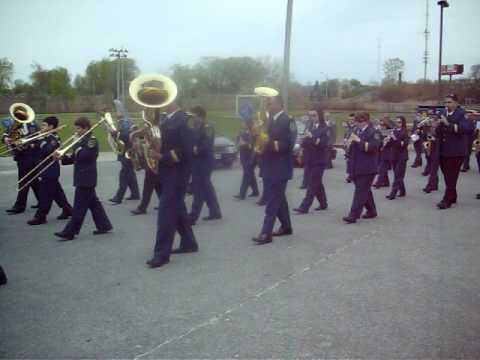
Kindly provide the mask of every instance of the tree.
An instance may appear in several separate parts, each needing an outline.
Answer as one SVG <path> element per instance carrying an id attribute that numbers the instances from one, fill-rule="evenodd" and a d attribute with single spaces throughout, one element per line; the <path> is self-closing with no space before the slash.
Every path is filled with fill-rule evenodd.
<path id="1" fill-rule="evenodd" d="M 476 64 L 471 66 L 471 71 L 470 76 L 475 82 L 480 81 L 480 64 Z"/>
<path id="2" fill-rule="evenodd" d="M 1 60 L 0 58 L 0 93 L 4 93 L 10 89 L 11 81 L 14 71 L 14 66 L 12 62 L 6 58 L 2 58 Z"/>
<path id="3" fill-rule="evenodd" d="M 385 73 L 384 81 L 390 83 L 394 82 L 398 79 L 399 75 L 399 73 L 403 73 L 405 65 L 404 61 L 399 58 L 390 58 L 385 61 L 384 66 L 384 75 Z"/>
<path id="4" fill-rule="evenodd" d="M 22 80 L 18 79 L 14 81 L 14 85 L 12 90 L 14 94 L 27 94 L 29 95 L 33 93 L 33 89 L 32 85 Z"/>

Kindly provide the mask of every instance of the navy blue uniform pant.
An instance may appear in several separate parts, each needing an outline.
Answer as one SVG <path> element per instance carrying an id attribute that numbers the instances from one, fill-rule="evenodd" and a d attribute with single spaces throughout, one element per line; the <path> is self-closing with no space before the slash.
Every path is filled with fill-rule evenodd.
<path id="1" fill-rule="evenodd" d="M 306 188 L 308 185 L 308 181 L 310 177 L 311 164 L 304 164 L 302 184 L 301 186 L 302 188 Z"/>
<path id="2" fill-rule="evenodd" d="M 360 217 L 364 208 L 371 214 L 376 214 L 376 208 L 371 188 L 373 180 L 374 180 L 375 174 L 367 174 L 365 175 L 358 175 L 354 176 L 353 181 L 355 187 L 353 199 L 351 208 L 350 212 L 350 216 L 356 219 Z"/>
<path id="3" fill-rule="evenodd" d="M 422 166 L 422 159 L 423 143 L 421 140 L 417 140 L 419 141 L 414 142 L 413 146 L 416 154 L 415 159 L 413 165 L 418 166 Z"/>
<path id="4" fill-rule="evenodd" d="M 103 206 L 98 198 L 94 187 L 76 187 L 75 190 L 74 202 L 72 216 L 69 222 L 64 229 L 63 232 L 70 235 L 75 235 L 79 233 L 88 210 L 90 210 L 94 222 L 97 229 L 101 231 L 110 230 L 112 226 Z"/>
<path id="5" fill-rule="evenodd" d="M 119 175 L 119 187 L 115 196 L 116 199 L 121 201 L 126 193 L 127 188 L 129 188 L 131 193 L 131 197 L 138 198 L 139 196 L 139 191 L 137 179 L 135 171 L 133 165 L 132 161 L 122 156 L 121 163 L 121 169 Z"/>
<path id="6" fill-rule="evenodd" d="M 321 207 L 327 207 L 327 199 L 325 189 L 323 183 L 323 176 L 325 168 L 324 166 L 312 166 L 309 174 L 309 178 L 307 182 L 307 191 L 305 197 L 300 206 L 300 208 L 306 211 L 310 209 L 314 199 L 316 197 Z"/>
<path id="7" fill-rule="evenodd" d="M 463 168 L 466 169 L 470 169 L 470 159 L 472 151 L 473 143 L 473 142 L 475 139 L 475 137 L 473 137 L 469 136 L 467 142 L 467 148 L 464 161 L 463 164 Z"/>
<path id="8" fill-rule="evenodd" d="M 72 213 L 72 208 L 67 199 L 63 189 L 58 179 L 59 178 L 42 178 L 39 183 L 40 196 L 39 203 L 39 207 L 35 215 L 36 218 L 41 219 L 45 219 L 50 211 L 53 201 L 55 201 L 60 208 L 66 213 Z"/>
<path id="9" fill-rule="evenodd" d="M 396 160 L 392 162 L 392 166 L 394 174 L 394 178 L 391 191 L 391 194 L 396 195 L 398 191 L 402 194 L 405 194 L 406 190 L 404 181 L 406 173 L 407 160 Z"/>
<path id="10" fill-rule="evenodd" d="M 255 165 L 251 163 L 242 163 L 243 174 L 242 175 L 242 180 L 239 193 L 240 197 L 244 198 L 249 187 L 251 188 L 252 192 L 252 194 L 257 194 L 258 196 L 258 186 L 255 173 Z"/>
<path id="11" fill-rule="evenodd" d="M 276 218 L 280 221 L 280 224 L 283 229 L 290 229 L 292 228 L 289 211 L 288 203 L 286 197 L 286 187 L 288 182 L 287 180 L 279 181 L 272 181 L 268 180 L 266 185 L 269 189 L 267 194 L 267 201 L 263 225 L 261 233 L 268 235 L 272 234 Z"/>
<path id="12" fill-rule="evenodd" d="M 16 201 L 13 208 L 22 210 L 26 208 L 29 190 L 30 188 L 33 190 L 34 194 L 38 202 L 40 198 L 39 187 L 39 181 L 37 177 L 30 184 L 23 189 L 17 193 Z M 17 162 L 18 172 L 18 179 L 22 178 L 34 168 L 37 164 L 36 160 L 32 159 L 23 160 L 23 159 Z M 23 185 L 32 178 L 28 177 L 26 180 L 19 184 L 19 187 Z M 35 176 L 34 172 L 31 176 Z"/>
<path id="13" fill-rule="evenodd" d="M 428 172 L 428 179 L 427 188 L 434 189 L 438 189 L 438 172 L 440 165 L 438 154 L 434 154 L 432 153 L 429 155 L 427 155 L 427 159 L 428 163 L 427 167 L 424 172 Z"/>
<path id="14" fill-rule="evenodd" d="M 459 157 L 440 157 L 440 166 L 444 177 L 445 185 L 445 191 L 444 195 L 443 200 L 450 203 L 455 203 L 457 200 L 457 195 L 456 186 L 462 164 L 463 164 L 464 158 L 463 156 Z"/>
<path id="15" fill-rule="evenodd" d="M 379 164 L 378 170 L 378 174 L 377 179 L 375 185 L 378 186 L 389 186 L 390 184 L 389 175 L 388 177 L 388 172 L 391 168 L 391 162 L 388 160 L 381 160 Z"/>
<path id="16" fill-rule="evenodd" d="M 149 168 L 146 168 L 145 171 L 141 202 L 138 206 L 138 210 L 146 211 L 148 207 L 154 190 L 155 190 L 158 198 L 160 197 L 161 188 L 156 174 L 152 172 Z"/>
<path id="17" fill-rule="evenodd" d="M 203 171 L 192 171 L 192 182 L 193 198 L 192 207 L 190 215 L 191 220 L 195 222 L 200 215 L 204 203 L 206 203 L 209 210 L 209 216 L 216 217 L 221 217 L 221 212 L 215 190 L 211 181 L 211 170 L 204 169 Z"/>
<path id="18" fill-rule="evenodd" d="M 198 247 L 188 218 L 186 206 L 184 200 L 186 191 L 186 187 L 181 178 L 177 169 L 172 169 L 172 171 L 166 174 L 162 174 L 161 181 L 161 192 L 157 220 L 157 227 L 156 240 L 154 248 L 154 258 L 160 260 L 168 260 L 171 252 L 176 231 L 178 231 L 181 237 L 180 247 L 187 248 L 193 248 Z"/>

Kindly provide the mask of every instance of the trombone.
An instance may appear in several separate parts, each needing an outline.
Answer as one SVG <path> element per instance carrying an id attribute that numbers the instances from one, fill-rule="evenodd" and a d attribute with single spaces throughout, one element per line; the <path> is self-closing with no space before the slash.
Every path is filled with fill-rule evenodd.
<path id="1" fill-rule="evenodd" d="M 54 151 L 46 157 L 31 170 L 23 177 L 17 181 L 17 191 L 20 191 L 27 187 L 30 183 L 38 177 L 58 160 L 52 159 L 55 154 L 60 158 L 64 156 L 73 146 L 79 142 L 89 134 L 96 128 L 105 121 L 106 121 L 106 117 L 101 117 L 101 119 L 82 135 L 80 137 L 75 133 L 68 138 L 58 149 Z M 32 174 L 38 170 L 38 172 L 31 177 L 26 183 L 20 186 L 20 184 Z M 45 164 L 48 160 L 52 160 L 46 165 L 40 170 L 41 166 Z"/>
<path id="2" fill-rule="evenodd" d="M 23 146 L 27 144 L 32 141 L 42 138 L 52 133 L 54 133 L 66 127 L 66 125 L 62 125 L 58 127 L 57 128 L 45 131 L 41 130 L 22 138 L 21 138 L 9 144 L 15 147 Z M 15 148 L 11 147 L 6 149 L 2 149 L 2 151 L 0 151 L 0 156 L 2 156 L 6 154 L 15 150 Z"/>

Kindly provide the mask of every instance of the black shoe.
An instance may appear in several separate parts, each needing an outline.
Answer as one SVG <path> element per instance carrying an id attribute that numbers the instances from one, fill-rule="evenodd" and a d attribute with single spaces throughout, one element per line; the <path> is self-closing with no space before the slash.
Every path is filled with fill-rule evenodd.
<path id="1" fill-rule="evenodd" d="M 303 185 L 298 188 L 302 190 L 306 189 L 308 188 L 304 185 Z"/>
<path id="2" fill-rule="evenodd" d="M 425 172 L 425 171 L 420 174 L 423 176 L 428 176 L 429 174 L 429 172 Z"/>
<path id="3" fill-rule="evenodd" d="M 463 172 L 467 172 L 469 169 L 470 168 L 463 168 L 459 171 Z"/>
<path id="4" fill-rule="evenodd" d="M 480 193 L 478 194 L 476 194 L 476 199 L 479 200 L 480 200 Z"/>
<path id="5" fill-rule="evenodd" d="M 385 197 L 390 200 L 394 200 L 396 196 L 392 194 L 388 195 Z"/>
<path id="6" fill-rule="evenodd" d="M 193 253 L 198 252 L 198 247 L 194 247 L 196 248 L 177 248 L 172 250 L 171 252 L 172 254 L 176 254 Z"/>
<path id="7" fill-rule="evenodd" d="M 406 192 L 400 192 L 398 195 L 399 199 L 401 197 L 405 197 L 406 196 Z"/>
<path id="8" fill-rule="evenodd" d="M 309 212 L 301 208 L 295 208 L 293 209 L 296 213 L 297 211 L 297 214 L 301 215 L 302 214 L 306 214 Z"/>
<path id="9" fill-rule="evenodd" d="M 126 200 L 140 200 L 140 198 L 137 194 L 137 196 L 131 196 L 124 199 Z"/>
<path id="10" fill-rule="evenodd" d="M 32 209 L 38 209 L 39 208 L 39 204 L 38 203 L 36 204 L 31 206 Z"/>
<path id="11" fill-rule="evenodd" d="M 73 235 L 62 232 L 55 232 L 54 235 L 61 238 L 61 239 L 57 241 L 67 241 L 75 239 Z"/>
<path id="12" fill-rule="evenodd" d="M 371 213 L 367 212 L 361 217 L 364 219 L 370 219 L 375 218 L 377 217 L 377 213 Z"/>
<path id="13" fill-rule="evenodd" d="M 108 233 L 114 228 L 110 227 L 109 228 L 100 230 L 97 230 L 93 231 L 93 235 L 100 235 Z"/>
<path id="14" fill-rule="evenodd" d="M 238 200 L 245 200 L 245 196 L 242 196 L 238 194 L 236 195 L 235 195 L 232 197 Z"/>
<path id="15" fill-rule="evenodd" d="M 292 235 L 293 233 L 292 228 L 283 229 L 281 226 L 278 230 L 273 232 L 272 235 L 273 236 L 277 237 L 279 236 Z"/>
<path id="16" fill-rule="evenodd" d="M 71 217 L 72 216 L 72 212 L 71 210 L 65 211 L 67 210 L 63 210 L 61 214 L 57 217 L 57 220 L 65 220 Z"/>
<path id="17" fill-rule="evenodd" d="M 25 212 L 25 209 L 17 208 L 10 208 L 12 209 L 8 209 L 5 211 L 11 215 L 18 214 Z"/>
<path id="18" fill-rule="evenodd" d="M 158 268 L 163 266 L 169 263 L 169 259 L 158 259 L 152 258 L 151 260 L 147 261 L 147 265 L 148 264 L 150 268 Z"/>
<path id="19" fill-rule="evenodd" d="M 133 215 L 137 215 L 146 214 L 146 210 L 138 209 L 139 208 L 132 210 L 131 209 L 131 214 Z"/>
<path id="20" fill-rule="evenodd" d="M 443 210 L 443 209 L 447 209 L 451 207 L 451 203 L 443 200 L 437 204 L 437 208 Z"/>
<path id="21" fill-rule="evenodd" d="M 343 220 L 344 221 L 349 224 L 356 223 L 356 218 L 354 218 L 350 216 L 346 216 L 342 218 Z"/>
<path id="22" fill-rule="evenodd" d="M 411 165 L 411 168 L 416 168 L 422 166 L 422 164 L 415 163 Z"/>
<path id="23" fill-rule="evenodd" d="M 256 243 L 256 244 L 261 245 L 273 242 L 272 235 L 270 235 L 262 234 L 258 236 L 251 239 Z"/>
<path id="24" fill-rule="evenodd" d="M 261 200 L 255 203 L 259 206 L 264 206 L 266 205 L 266 201 L 265 200 Z"/>
<path id="25" fill-rule="evenodd" d="M 314 209 L 317 211 L 326 210 L 328 209 L 328 205 L 321 205 L 316 208 Z"/>
<path id="26" fill-rule="evenodd" d="M 220 215 L 214 215 L 216 216 L 209 215 L 209 216 L 204 217 L 201 219 L 205 221 L 216 220 L 220 219 L 223 217 Z"/>
<path id="27" fill-rule="evenodd" d="M 249 193 L 248 197 L 258 197 L 259 195 L 259 193 L 258 192 L 254 192 L 250 194 Z"/>
<path id="28" fill-rule="evenodd" d="M 113 204 L 111 205 L 116 205 L 121 204 L 122 201 L 116 198 L 113 198 L 108 200 Z"/>
<path id="29" fill-rule="evenodd" d="M 42 219 L 34 217 L 34 218 L 28 221 L 27 220 L 27 224 L 32 225 L 38 225 L 45 224 L 47 222 L 46 219 Z"/>
<path id="30" fill-rule="evenodd" d="M 2 267 L 0 265 L 0 285 L 5 285 L 8 281 L 7 277 Z"/>
<path id="31" fill-rule="evenodd" d="M 153 210 L 158 210 L 160 208 L 157 206 L 153 208 L 155 209 Z"/>

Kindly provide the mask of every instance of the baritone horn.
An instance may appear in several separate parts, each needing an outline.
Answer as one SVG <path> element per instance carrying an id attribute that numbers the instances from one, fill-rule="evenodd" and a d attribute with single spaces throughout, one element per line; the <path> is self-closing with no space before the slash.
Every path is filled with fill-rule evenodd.
<path id="1" fill-rule="evenodd" d="M 132 81 L 129 87 L 129 94 L 133 101 L 145 108 L 142 112 L 142 117 L 145 128 L 145 143 L 143 147 L 143 152 L 147 165 L 154 173 L 158 172 L 157 166 L 159 162 L 150 155 L 150 151 L 161 147 L 161 134 L 157 116 L 160 109 L 165 107 L 172 103 L 176 98 L 178 93 L 177 87 L 174 81 L 168 77 L 160 74 L 145 74 L 139 76 Z"/>
<path id="2" fill-rule="evenodd" d="M 260 105 L 256 120 L 254 126 L 253 131 L 256 136 L 255 147 L 255 151 L 258 153 L 263 153 L 265 147 L 269 140 L 268 132 L 269 120 L 269 114 L 266 108 L 267 104 L 266 103 L 267 98 L 278 96 L 279 92 L 275 89 L 267 87 L 256 87 L 253 92 L 258 96 L 260 100 Z"/>

